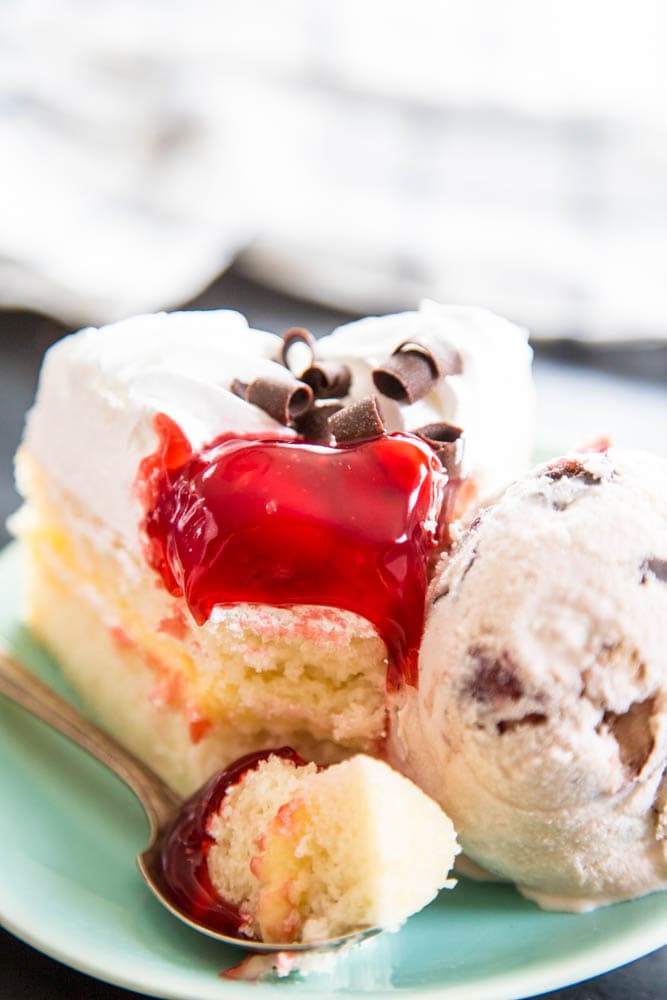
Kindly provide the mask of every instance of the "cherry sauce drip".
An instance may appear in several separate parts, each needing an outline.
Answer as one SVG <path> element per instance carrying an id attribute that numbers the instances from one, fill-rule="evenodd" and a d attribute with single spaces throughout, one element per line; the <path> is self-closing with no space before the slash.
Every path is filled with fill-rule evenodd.
<path id="1" fill-rule="evenodd" d="M 197 922 L 211 929 L 233 937 L 241 936 L 244 922 L 238 909 L 218 895 L 211 882 L 207 862 L 207 854 L 215 842 L 208 832 L 209 819 L 217 813 L 228 789 L 240 782 L 247 772 L 255 769 L 271 755 L 292 761 L 296 766 L 304 766 L 307 762 L 290 746 L 246 754 L 229 767 L 217 773 L 193 796 L 182 807 L 173 826 L 166 836 L 161 849 L 161 888 L 179 909 Z"/>
<path id="2" fill-rule="evenodd" d="M 400 433 L 345 447 L 315 445 L 296 440 L 250 439 L 224 435 L 195 453 L 178 426 L 163 414 L 154 422 L 160 439 L 157 450 L 140 464 L 138 486 L 146 513 L 142 526 L 148 562 L 161 576 L 170 593 L 184 597 L 196 622 L 205 623 L 214 606 L 249 602 L 275 606 L 316 605 L 354 612 L 372 623 L 386 644 L 388 655 L 387 687 L 394 690 L 404 683 L 416 685 L 418 649 L 422 636 L 430 559 L 446 536 L 447 524 L 439 516 L 452 506 L 445 502 L 446 475 L 428 446 L 412 435 Z"/>

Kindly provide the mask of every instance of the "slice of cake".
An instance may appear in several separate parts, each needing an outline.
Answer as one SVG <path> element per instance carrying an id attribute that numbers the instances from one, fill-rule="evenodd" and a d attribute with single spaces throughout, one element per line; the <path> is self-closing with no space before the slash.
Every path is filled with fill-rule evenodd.
<path id="1" fill-rule="evenodd" d="M 324 769 L 306 763 L 285 747 L 278 751 L 252 755 L 216 777 L 185 809 L 162 850 L 167 891 L 183 909 L 204 922 L 228 932 L 274 943 L 318 942 L 372 927 L 395 930 L 414 912 L 424 907 L 448 881 L 448 874 L 458 850 L 453 826 L 447 816 L 411 782 L 378 760 L 361 755 Z"/>
<path id="2" fill-rule="evenodd" d="M 415 683 L 430 567 L 448 538 L 448 524 L 479 490 L 497 486 L 499 472 L 508 479 L 524 465 L 528 430 L 510 436 L 495 415 L 502 404 L 520 429 L 532 426 L 530 355 L 524 332 L 482 311 L 430 306 L 420 311 L 350 325 L 315 345 L 305 331 L 293 330 L 284 338 L 252 329 L 237 312 L 209 312 L 146 316 L 66 337 L 48 352 L 17 462 L 17 479 L 27 504 L 13 522 L 27 555 L 27 619 L 101 722 L 180 791 L 188 793 L 229 760 L 262 747 L 289 744 L 311 759 L 330 762 L 360 751 L 380 753 L 385 739 L 386 689 Z"/>

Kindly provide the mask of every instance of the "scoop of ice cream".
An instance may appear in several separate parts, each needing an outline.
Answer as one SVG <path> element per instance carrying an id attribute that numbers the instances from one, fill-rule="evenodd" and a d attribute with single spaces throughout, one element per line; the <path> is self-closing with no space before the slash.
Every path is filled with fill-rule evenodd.
<path id="1" fill-rule="evenodd" d="M 420 659 L 419 689 L 405 690 L 394 705 L 390 746 L 393 761 L 430 793 L 452 817 L 467 855 L 492 874 L 515 881 L 522 892 L 546 908 L 581 910 L 667 888 L 667 462 L 646 453 L 611 452 L 576 454 L 539 468 L 481 510 L 435 578 Z"/>

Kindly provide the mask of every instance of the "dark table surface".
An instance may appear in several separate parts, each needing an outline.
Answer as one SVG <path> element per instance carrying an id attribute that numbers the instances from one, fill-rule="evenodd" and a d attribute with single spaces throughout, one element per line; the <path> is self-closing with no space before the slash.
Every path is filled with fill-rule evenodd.
<path id="1" fill-rule="evenodd" d="M 591 428 L 583 423 L 592 419 L 600 430 L 605 417 L 619 422 L 618 436 L 631 439 L 641 432 L 649 446 L 667 454 L 667 347 L 639 351 L 595 350 L 564 342 L 541 347 L 536 358 L 536 378 L 542 406 L 541 423 L 547 430 L 557 425 L 561 432 L 580 426 L 585 435 Z M 21 434 L 24 414 L 32 399 L 41 358 L 47 347 L 67 331 L 51 321 L 29 313 L 0 313 L 0 545 L 9 540 L 3 521 L 19 504 L 12 483 L 11 459 Z M 0 929 L 0 1000 L 122 1000 L 139 995 L 94 980 L 45 956 Z M 231 271 L 190 305 L 206 308 L 229 307 L 244 311 L 253 325 L 277 331 L 295 324 L 308 326 L 316 332 L 328 330 L 347 317 L 340 313 L 299 302 L 260 288 Z M 667 947 L 636 962 L 586 982 L 544 995 L 551 1000 L 667 1000 Z M 589 409 L 573 413 L 573 396 L 587 399 Z M 619 405 L 625 411 L 618 417 Z"/>

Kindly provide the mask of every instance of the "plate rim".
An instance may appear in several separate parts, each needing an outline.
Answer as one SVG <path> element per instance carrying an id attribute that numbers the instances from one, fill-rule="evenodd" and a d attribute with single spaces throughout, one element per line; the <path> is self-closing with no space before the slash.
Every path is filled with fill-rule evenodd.
<path id="1" fill-rule="evenodd" d="M 618 950 L 618 937 L 611 943 L 604 943 L 576 959 L 548 961 L 518 974 L 514 971 L 486 976 L 483 980 L 449 986 L 441 984 L 412 985 L 408 988 L 394 987 L 375 991 L 335 990 L 338 995 L 355 1000 L 365 1000 L 415 995 L 446 1000 L 520 1000 L 570 986 L 617 969 L 656 952 L 666 945 L 664 933 L 657 926 L 655 939 L 648 935 L 648 948 L 644 928 L 630 932 L 624 941 L 625 947 Z M 35 949 L 79 972 L 109 984 L 165 1000 L 213 1000 L 220 997 L 230 1000 L 247 1000 L 248 985 L 252 985 L 254 992 L 274 992 L 276 983 L 251 984 L 218 978 L 212 980 L 210 991 L 194 993 L 186 974 L 177 977 L 184 982 L 182 988 L 171 988 L 154 978 L 135 974 L 121 975 L 113 973 L 103 962 L 85 961 L 75 952 L 41 935 L 35 935 L 27 928 L 6 918 L 0 906 L 0 917 L 6 930 Z M 300 991 L 297 996 L 306 1000 L 326 995 L 321 984 L 313 990 Z M 608 954 L 613 948 L 614 954 L 613 964 L 609 965 Z M 642 942 L 637 952 L 640 937 Z"/>

